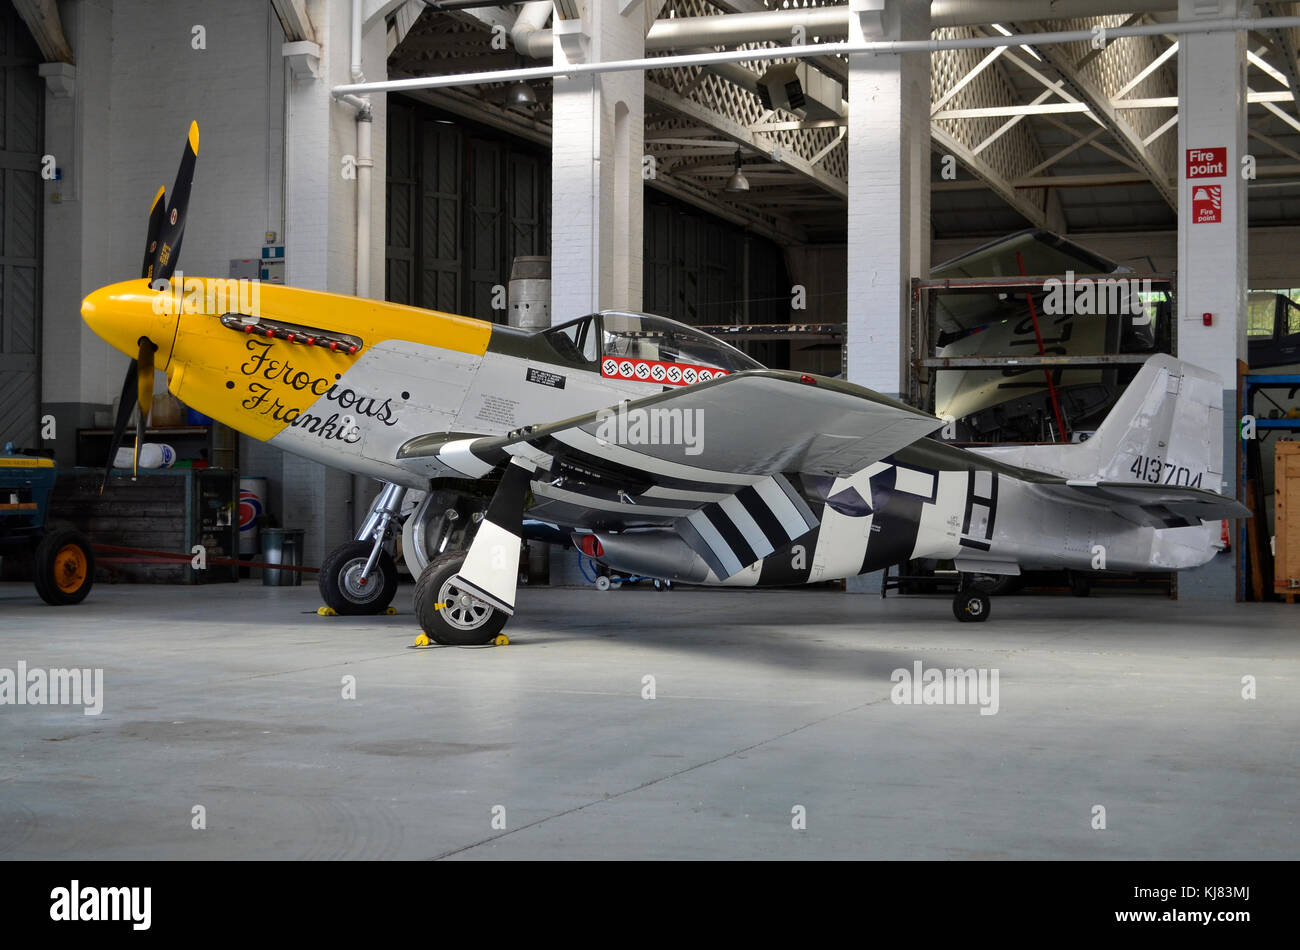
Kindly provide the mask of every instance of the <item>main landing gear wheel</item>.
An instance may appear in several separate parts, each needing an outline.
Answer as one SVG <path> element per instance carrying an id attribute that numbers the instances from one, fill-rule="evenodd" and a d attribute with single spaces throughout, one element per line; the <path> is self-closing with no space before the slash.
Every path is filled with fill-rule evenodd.
<path id="1" fill-rule="evenodd" d="M 465 552 L 455 551 L 445 553 L 432 560 L 417 581 L 414 598 L 414 610 L 422 628 L 434 642 L 445 645 L 466 646 L 482 645 L 494 642 L 509 618 L 506 614 L 468 593 L 454 579 L 465 559 Z"/>
<path id="2" fill-rule="evenodd" d="M 84 600 L 93 585 L 95 563 L 92 547 L 88 537 L 71 527 L 57 529 L 47 534 L 37 547 L 33 564 L 35 585 L 38 594 L 47 604 L 58 606 L 77 604 Z"/>
<path id="3" fill-rule="evenodd" d="M 953 603 L 953 612 L 957 620 L 961 622 L 983 622 L 988 619 L 991 609 L 990 598 L 983 592 L 976 590 L 958 591 Z"/>
<path id="4" fill-rule="evenodd" d="M 340 615 L 370 615 L 383 613 L 392 601 L 397 589 L 397 573 L 393 558 L 385 551 L 381 551 L 368 578 L 362 576 L 374 545 L 374 541 L 352 541 L 337 548 L 327 556 L 321 568 L 318 580 L 319 589 L 325 604 Z"/>

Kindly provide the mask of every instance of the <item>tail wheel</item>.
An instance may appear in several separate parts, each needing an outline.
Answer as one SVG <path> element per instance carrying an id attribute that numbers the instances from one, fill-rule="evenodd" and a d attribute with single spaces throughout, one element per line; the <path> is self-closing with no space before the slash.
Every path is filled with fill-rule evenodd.
<path id="1" fill-rule="evenodd" d="M 35 586 L 40 597 L 48 604 L 57 606 L 77 604 L 84 600 L 93 585 L 95 563 L 91 543 L 85 535 L 73 528 L 61 528 L 48 533 L 37 547 L 34 564 Z"/>
<path id="2" fill-rule="evenodd" d="M 958 593 L 953 602 L 953 611 L 957 620 L 961 622 L 983 622 L 988 619 L 991 609 L 991 601 L 987 595 L 977 590 L 968 590 Z"/>
<path id="3" fill-rule="evenodd" d="M 464 562 L 464 551 L 446 552 L 432 560 L 417 581 L 414 600 L 415 613 L 423 630 L 435 642 L 446 645 L 466 646 L 481 645 L 493 642 L 508 620 L 508 615 L 470 594 L 455 578 Z"/>
<path id="4" fill-rule="evenodd" d="M 318 582 L 321 595 L 327 605 L 341 615 L 370 615 L 384 612 L 394 598 L 397 586 L 397 573 L 393 558 L 385 551 L 381 551 L 369 576 L 362 576 L 373 548 L 373 541 L 352 541 L 337 548 L 328 555 L 321 567 Z"/>

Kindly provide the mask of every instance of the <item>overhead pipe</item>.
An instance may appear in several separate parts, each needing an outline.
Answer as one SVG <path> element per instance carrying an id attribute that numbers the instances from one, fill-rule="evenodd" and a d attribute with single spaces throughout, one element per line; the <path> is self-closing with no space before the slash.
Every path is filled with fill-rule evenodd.
<path id="1" fill-rule="evenodd" d="M 1134 13 L 1135 4 L 1130 0 L 1021 0 L 932 0 L 930 7 L 930 28 L 984 25 L 1014 21 L 1054 20 Z M 1178 0 L 1143 0 L 1141 12 L 1147 13 L 1177 10 Z"/>
<path id="2" fill-rule="evenodd" d="M 657 19 L 646 34 L 645 48 L 648 52 L 727 44 L 734 45 L 755 42 L 789 40 L 795 27 L 803 28 L 809 36 L 847 37 L 849 8 L 846 4 L 729 14 Z M 1024 0 L 933 0 L 930 9 L 930 28 L 984 25 L 1005 21 L 1052 20 L 1132 13 L 1132 0 L 1044 0 L 1038 10 Z M 543 29 L 554 5 L 548 0 L 524 4 L 510 33 L 515 50 L 530 58 L 549 59 L 552 54 L 552 31 Z M 1143 13 L 1177 10 L 1177 0 L 1148 0 Z"/>
<path id="3" fill-rule="evenodd" d="M 560 76 L 660 69 L 829 55 L 930 53 L 958 49 L 985 49 L 1015 46 L 1091 42 L 1095 36 L 1090 29 L 1022 34 L 966 37 L 943 39 L 819 43 L 757 49 L 718 51 L 616 61 L 476 72 L 340 85 L 331 90 L 334 95 L 455 87 L 487 83 L 552 79 Z M 1135 25 L 1107 29 L 1108 39 L 1139 36 L 1215 33 L 1300 28 L 1300 16 L 1237 18 Z"/>
<path id="4" fill-rule="evenodd" d="M 355 281 L 355 295 L 369 297 L 370 283 L 371 209 L 372 170 L 374 165 L 372 150 L 373 112 L 369 96 L 363 91 L 360 95 L 336 89 L 331 91 L 335 98 L 356 110 L 356 166 Z M 354 85 L 367 86 L 362 69 L 362 37 L 364 0 L 352 0 L 351 23 L 350 74 Z"/>
<path id="5" fill-rule="evenodd" d="M 553 0 L 535 0 L 524 5 L 517 15 L 516 20 L 510 31 L 511 44 L 521 55 L 541 59 L 552 58 L 553 40 L 551 31 L 543 29 L 551 16 L 553 7 Z"/>

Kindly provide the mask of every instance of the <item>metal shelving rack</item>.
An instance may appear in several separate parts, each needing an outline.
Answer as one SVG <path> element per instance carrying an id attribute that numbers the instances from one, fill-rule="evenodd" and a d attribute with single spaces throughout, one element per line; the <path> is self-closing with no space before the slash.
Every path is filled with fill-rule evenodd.
<path id="1" fill-rule="evenodd" d="M 908 364 L 906 402 L 925 411 L 933 410 L 933 373 L 950 369 L 969 368 L 1003 369 L 1007 367 L 1034 368 L 1140 365 L 1151 354 L 1119 354 L 1026 356 L 1022 354 L 995 355 L 979 357 L 940 357 L 933 355 L 933 342 L 938 336 L 934 319 L 933 296 L 940 293 L 1018 293 L 1039 298 L 1045 294 L 1044 285 L 1047 280 L 1064 280 L 1066 275 L 1028 275 L 1006 278 L 955 278 L 936 280 L 911 279 L 911 287 L 908 330 L 906 343 Z M 1120 276 L 1149 281 L 1152 291 L 1166 293 L 1170 301 L 1169 314 L 1176 315 L 1176 277 L 1172 274 L 1073 274 L 1073 282 L 1113 280 Z M 1171 316 L 1169 323 L 1169 350 L 1177 352 L 1177 319 Z"/>
<path id="2" fill-rule="evenodd" d="M 1241 413 L 1256 416 L 1255 427 L 1257 431 L 1281 431 L 1300 432 L 1300 419 L 1283 418 L 1273 419 L 1259 418 L 1254 411 L 1255 396 L 1261 391 L 1269 389 L 1285 389 L 1300 390 L 1300 375 L 1282 374 L 1258 374 L 1242 373 L 1239 378 Z M 1237 585 L 1238 600 L 1245 600 L 1249 583 L 1249 574 L 1247 561 L 1248 543 L 1247 524 L 1244 519 L 1237 521 L 1238 568 Z M 1241 427 L 1239 423 L 1238 481 L 1237 492 L 1238 498 L 1244 498 L 1249 477 L 1247 440 L 1241 437 Z"/>

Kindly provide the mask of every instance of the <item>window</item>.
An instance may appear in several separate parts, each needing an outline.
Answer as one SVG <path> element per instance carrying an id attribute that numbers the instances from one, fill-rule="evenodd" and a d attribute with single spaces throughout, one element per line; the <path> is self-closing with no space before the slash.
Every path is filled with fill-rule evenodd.
<path id="1" fill-rule="evenodd" d="M 1251 292 L 1248 296 L 1247 329 L 1247 336 L 1255 338 L 1272 338 L 1274 333 L 1274 325 L 1277 303 L 1280 297 L 1272 292 Z"/>
<path id="2" fill-rule="evenodd" d="M 672 362 L 715 367 L 731 372 L 762 368 L 761 364 L 736 349 L 686 325 L 658 316 L 638 314 L 608 313 L 603 315 L 602 347 L 604 356 L 653 361 Z"/>
<path id="3" fill-rule="evenodd" d="M 1283 333 L 1288 336 L 1300 334 L 1300 307 L 1292 300 L 1288 299 L 1285 304 L 1286 314 L 1286 318 Z"/>
<path id="4" fill-rule="evenodd" d="M 544 332 L 545 337 L 559 356 L 566 362 L 577 364 L 590 364 L 596 361 L 597 334 L 595 329 L 596 315 L 587 315 Z"/>

